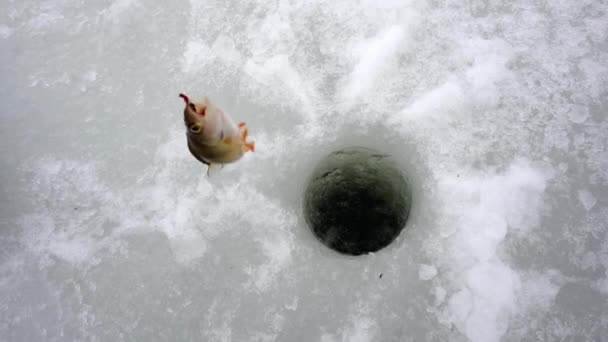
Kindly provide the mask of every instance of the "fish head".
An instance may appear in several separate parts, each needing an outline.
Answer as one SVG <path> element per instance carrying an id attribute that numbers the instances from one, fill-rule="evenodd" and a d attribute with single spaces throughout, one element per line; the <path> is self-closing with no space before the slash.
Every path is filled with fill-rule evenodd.
<path id="1" fill-rule="evenodd" d="M 192 102 L 189 97 L 184 94 L 178 94 L 183 99 L 185 103 L 184 114 L 184 123 L 187 129 L 187 134 L 190 136 L 197 136 L 202 134 L 204 130 L 206 123 L 206 114 L 208 106 L 208 101 L 206 97 L 200 102 Z"/>

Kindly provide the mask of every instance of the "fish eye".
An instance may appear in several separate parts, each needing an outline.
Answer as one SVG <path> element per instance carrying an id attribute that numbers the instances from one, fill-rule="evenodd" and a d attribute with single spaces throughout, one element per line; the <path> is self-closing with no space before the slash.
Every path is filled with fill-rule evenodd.
<path id="1" fill-rule="evenodd" d="M 193 124 L 189 126 L 190 131 L 194 133 L 200 133 L 202 129 L 202 126 L 198 123 L 193 123 Z"/>

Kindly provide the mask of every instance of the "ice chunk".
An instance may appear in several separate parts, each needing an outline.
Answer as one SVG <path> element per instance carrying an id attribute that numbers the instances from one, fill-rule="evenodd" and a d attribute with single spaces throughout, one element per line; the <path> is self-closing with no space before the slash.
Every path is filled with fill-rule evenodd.
<path id="1" fill-rule="evenodd" d="M 446 297 L 447 292 L 446 291 L 443 287 L 439 286 L 434 288 L 435 304 L 436 306 L 441 305 L 444 301 Z"/>
<path id="2" fill-rule="evenodd" d="M 57 24 L 64 21 L 64 15 L 56 10 L 52 10 L 52 11 L 40 13 L 28 21 L 27 25 L 33 30 L 36 31 L 41 30 L 48 29 Z"/>
<path id="3" fill-rule="evenodd" d="M 118 21 L 122 15 L 132 7 L 137 4 L 138 4 L 138 0 L 114 0 L 108 8 L 103 10 L 102 13 L 104 15 L 109 19 L 114 22 Z"/>
<path id="4" fill-rule="evenodd" d="M 580 124 L 586 121 L 589 115 L 589 111 L 587 107 L 586 106 L 578 105 L 572 105 L 569 111 L 568 112 L 568 116 L 571 121 L 575 123 Z"/>
<path id="5" fill-rule="evenodd" d="M 606 296 L 608 296 L 608 272 L 606 272 L 607 275 L 603 278 L 598 280 L 593 283 L 594 288 L 601 293 L 602 293 Z"/>
<path id="6" fill-rule="evenodd" d="M 352 324 L 347 330 L 343 331 L 341 341 L 365 342 L 369 342 L 374 341 L 374 337 L 375 333 L 376 323 L 367 316 L 358 316 L 352 318 Z"/>
<path id="7" fill-rule="evenodd" d="M 90 71 L 86 71 L 83 75 L 83 79 L 90 82 L 94 82 L 97 78 L 97 72 L 94 70 L 88 70 Z"/>
<path id="8" fill-rule="evenodd" d="M 593 194 L 588 190 L 584 189 L 578 191 L 578 197 L 584 208 L 588 211 L 590 210 L 596 205 L 597 201 Z"/>
<path id="9" fill-rule="evenodd" d="M 424 280 L 426 281 L 431 279 L 435 277 L 438 273 L 436 268 L 432 265 L 421 265 L 418 272 L 420 280 Z"/>
<path id="10" fill-rule="evenodd" d="M 9 37 L 13 34 L 14 30 L 14 29 L 5 25 L 1 25 L 0 23 L 0 37 L 3 39 L 5 39 Z"/>

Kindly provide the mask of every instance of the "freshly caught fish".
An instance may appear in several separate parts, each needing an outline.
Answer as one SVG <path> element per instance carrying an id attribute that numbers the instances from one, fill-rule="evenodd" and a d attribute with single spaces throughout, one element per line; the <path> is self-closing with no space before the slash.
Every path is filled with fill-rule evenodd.
<path id="1" fill-rule="evenodd" d="M 185 101 L 184 118 L 184 122 L 187 129 L 186 135 L 188 148 L 192 155 L 198 160 L 208 166 L 207 173 L 208 175 L 212 174 L 215 170 L 220 169 L 225 164 L 234 162 L 238 160 L 248 151 L 255 151 L 255 143 L 247 141 L 248 131 L 245 122 L 240 122 L 238 125 L 233 122 L 231 118 L 206 97 L 199 102 L 192 102 L 185 94 L 178 94 Z"/>

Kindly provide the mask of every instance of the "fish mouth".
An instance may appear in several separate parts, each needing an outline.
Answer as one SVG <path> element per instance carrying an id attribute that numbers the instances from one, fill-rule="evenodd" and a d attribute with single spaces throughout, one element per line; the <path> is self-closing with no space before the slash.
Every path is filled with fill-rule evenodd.
<path id="1" fill-rule="evenodd" d="M 179 96 L 180 97 L 184 100 L 185 103 L 192 111 L 196 112 L 196 106 L 192 103 L 190 101 L 188 96 L 182 93 L 180 93 Z M 204 108 L 203 111 L 200 113 L 203 117 L 204 115 Z"/>

